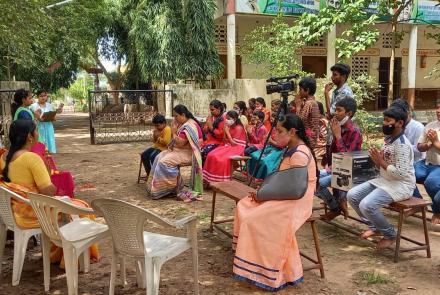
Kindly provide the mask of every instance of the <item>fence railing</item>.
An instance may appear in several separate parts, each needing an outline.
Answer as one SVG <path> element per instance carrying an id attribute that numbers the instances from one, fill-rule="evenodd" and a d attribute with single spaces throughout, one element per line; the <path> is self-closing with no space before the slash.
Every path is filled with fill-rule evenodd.
<path id="1" fill-rule="evenodd" d="M 91 144 L 100 144 L 141 141 L 148 141 L 152 136 L 152 129 L 151 120 L 153 116 L 159 109 L 159 104 L 164 103 L 166 93 L 172 93 L 171 90 L 98 90 L 94 91 L 89 91 L 89 110 L 90 132 Z"/>

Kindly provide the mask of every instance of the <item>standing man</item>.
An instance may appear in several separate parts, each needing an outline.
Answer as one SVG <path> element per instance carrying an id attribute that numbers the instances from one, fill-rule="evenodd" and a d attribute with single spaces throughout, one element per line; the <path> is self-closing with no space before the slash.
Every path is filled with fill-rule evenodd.
<path id="1" fill-rule="evenodd" d="M 437 111 L 436 109 L 437 120 L 426 125 L 423 135 L 421 136 L 417 147 L 420 152 L 426 152 L 426 159 L 418 162 L 414 165 L 415 169 L 416 181 L 419 183 L 423 182 L 425 188 L 433 203 L 432 205 L 433 215 L 431 221 L 434 224 L 440 224 L 440 99 L 437 102 Z M 421 197 L 417 189 L 414 192 L 415 196 Z"/>
<path id="2" fill-rule="evenodd" d="M 327 113 L 327 119 L 331 120 L 335 112 L 336 107 L 336 103 L 340 101 L 345 98 L 350 98 L 354 99 L 354 95 L 351 89 L 347 83 L 351 70 L 347 64 L 338 63 L 331 67 L 332 74 L 331 79 L 333 81 L 325 85 L 324 93 Z M 330 127 L 328 127 L 327 132 L 327 148 L 331 148 L 330 147 L 333 137 L 332 131 Z M 330 92 L 335 85 L 337 87 L 332 93 L 331 99 L 330 96 Z"/>
<path id="3" fill-rule="evenodd" d="M 317 141 L 319 134 L 319 126 L 321 115 L 320 117 L 319 107 L 316 101 L 314 96 L 316 91 L 316 80 L 312 77 L 305 77 L 300 80 L 299 85 L 299 90 L 295 100 L 296 107 L 296 111 L 299 116 L 304 124 L 306 132 L 310 132 L 309 139 L 312 149 L 316 148 Z"/>
<path id="4" fill-rule="evenodd" d="M 332 74 L 331 79 L 333 81 L 325 85 L 324 94 L 326 103 L 327 115 L 329 119 L 334 115 L 337 102 L 345 98 L 354 98 L 354 95 L 350 87 L 348 86 L 347 81 L 351 72 L 350 67 L 346 64 L 338 63 L 331 67 Z M 330 99 L 330 92 L 335 85 L 336 88 L 333 92 Z"/>

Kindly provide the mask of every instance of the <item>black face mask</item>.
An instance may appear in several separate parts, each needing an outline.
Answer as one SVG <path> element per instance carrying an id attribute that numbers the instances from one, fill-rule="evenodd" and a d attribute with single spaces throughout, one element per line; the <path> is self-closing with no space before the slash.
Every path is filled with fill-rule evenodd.
<path id="1" fill-rule="evenodd" d="M 383 125 L 382 128 L 384 134 L 387 135 L 391 135 L 394 131 L 396 127 L 394 124 L 392 125 Z"/>

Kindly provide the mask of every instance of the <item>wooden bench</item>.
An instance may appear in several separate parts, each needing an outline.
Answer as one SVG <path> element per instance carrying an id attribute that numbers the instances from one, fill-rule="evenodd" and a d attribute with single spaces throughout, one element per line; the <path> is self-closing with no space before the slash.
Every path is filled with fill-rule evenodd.
<path id="1" fill-rule="evenodd" d="M 384 208 L 399 213 L 396 239 L 394 251 L 394 262 L 397 263 L 400 257 L 400 253 L 407 252 L 426 250 L 427 258 L 431 258 L 431 254 L 427 224 L 427 219 L 426 215 L 427 207 L 432 204 L 431 201 L 426 200 L 413 197 L 406 200 L 392 203 Z M 406 217 L 414 216 L 419 212 L 423 213 L 420 219 L 422 219 L 424 235 L 424 242 L 417 241 L 408 237 L 402 235 L 403 223 Z M 333 221 L 324 221 L 350 233 L 359 236 L 359 232 L 349 227 L 341 225 Z M 413 247 L 401 249 L 400 243 L 402 239 L 416 245 Z M 364 221 L 356 217 L 349 215 L 348 218 L 359 222 L 365 224 Z M 327 208 L 324 203 L 324 209 L 327 213 Z M 368 240 L 374 242 L 374 240 Z"/>
<path id="2" fill-rule="evenodd" d="M 233 219 L 215 220 L 215 208 L 217 193 L 221 194 L 233 200 L 237 203 L 242 199 L 248 196 L 250 192 L 255 192 L 255 189 L 237 181 L 227 181 L 225 182 L 212 183 L 211 186 L 213 193 L 211 216 L 210 229 L 211 233 L 215 229 L 221 232 L 230 238 L 232 238 L 232 234 L 231 234 L 219 226 L 219 224 L 233 222 Z M 315 246 L 316 258 L 312 258 L 301 252 L 300 255 L 313 264 L 304 268 L 304 271 L 315 269 L 319 269 L 321 277 L 324 278 L 325 276 L 321 254 L 316 222 L 319 218 L 318 214 L 314 213 L 307 221 L 311 226 Z"/>
<path id="3" fill-rule="evenodd" d="M 391 210 L 399 213 L 399 218 L 397 231 L 396 242 L 394 257 L 394 261 L 396 264 L 399 260 L 399 256 L 401 252 L 408 252 L 422 250 L 426 250 L 427 258 L 431 258 L 431 254 L 430 247 L 429 237 L 427 225 L 427 219 L 426 215 L 427 207 L 433 203 L 427 200 L 411 197 L 411 198 L 403 201 L 395 202 L 386 207 Z M 418 212 L 422 212 L 422 219 L 424 234 L 424 238 L 425 242 L 420 242 L 407 237 L 402 236 L 402 232 L 403 222 L 406 217 L 412 216 Z M 400 249 L 401 238 L 418 246 L 405 249 Z"/>

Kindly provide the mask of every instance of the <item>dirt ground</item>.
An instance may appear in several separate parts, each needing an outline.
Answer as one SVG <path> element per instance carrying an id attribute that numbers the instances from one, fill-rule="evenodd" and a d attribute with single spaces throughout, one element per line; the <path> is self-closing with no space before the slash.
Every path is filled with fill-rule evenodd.
<path id="1" fill-rule="evenodd" d="M 204 200 L 188 204 L 171 199 L 166 199 L 155 201 L 147 197 L 146 184 L 136 184 L 140 154 L 150 143 L 130 143 L 103 145 L 90 145 L 87 114 L 67 114 L 61 116 L 56 123 L 56 134 L 59 153 L 54 156 L 60 169 L 71 171 L 75 177 L 77 197 L 88 201 L 98 198 L 115 198 L 127 201 L 152 210 L 170 219 L 176 219 L 193 212 L 198 214 L 199 271 L 200 294 L 265 294 L 263 290 L 232 279 L 232 255 L 230 239 L 220 233 L 213 234 L 208 231 L 210 216 L 211 192 L 207 192 Z M 364 241 L 329 224 L 318 222 L 318 228 L 326 278 L 321 280 L 318 271 L 308 271 L 304 273 L 305 281 L 298 286 L 285 288 L 278 294 L 345 294 L 355 295 L 378 294 L 440 294 L 439 284 L 440 268 L 440 227 L 430 227 L 432 258 L 428 260 L 424 251 L 401 254 L 401 261 L 397 264 L 393 263 L 393 252 L 376 253 L 374 249 L 374 244 Z M 43 294 L 43 277 L 40 247 L 31 245 L 26 257 L 20 283 L 17 287 L 11 287 L 13 247 L 9 240 L 3 257 L 0 287 L 0 294 Z M 160 294 L 192 294 L 192 267 L 190 255 L 181 255 L 164 264 L 161 273 Z M 102 258 L 98 263 L 92 263 L 90 274 L 79 274 L 79 294 L 107 294 L 110 274 L 111 254 L 111 246 L 109 238 L 99 242 Z M 64 271 L 52 264 L 50 294 L 67 294 Z M 129 263 L 127 267 L 129 285 L 124 288 L 119 284 L 116 288 L 116 294 L 145 294 L 145 290 L 137 289 L 134 263 Z M 301 250 L 310 255 L 315 253 L 309 225 L 304 225 L 297 235 Z M 420 220 L 411 218 L 404 224 L 404 234 L 420 240 L 424 239 Z M 217 216 L 229 216 L 233 214 L 234 202 L 223 197 L 219 197 L 217 204 Z M 338 217 L 337 221 L 361 230 L 361 226 Z M 396 214 L 387 215 L 396 222 Z"/>

